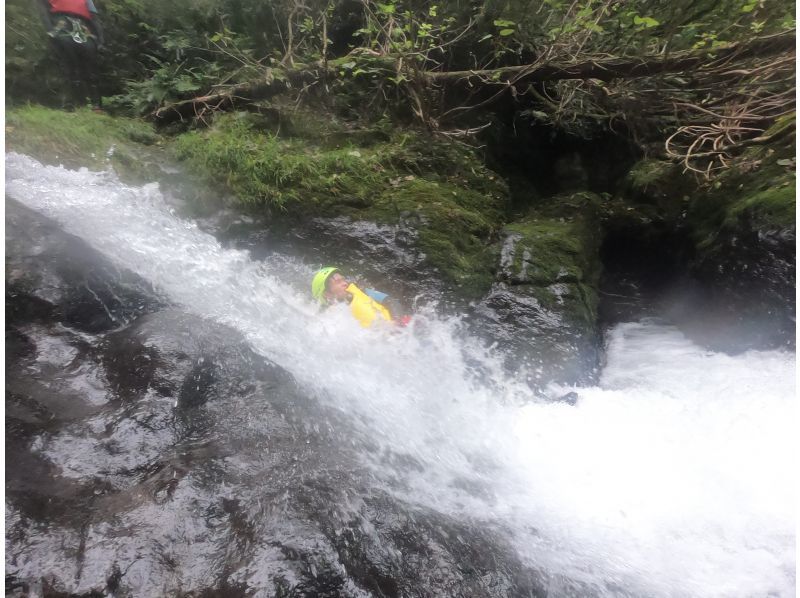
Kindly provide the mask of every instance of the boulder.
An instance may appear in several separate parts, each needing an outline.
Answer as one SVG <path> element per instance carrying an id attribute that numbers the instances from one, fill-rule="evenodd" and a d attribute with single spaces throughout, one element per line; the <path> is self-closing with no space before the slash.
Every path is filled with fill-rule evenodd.
<path id="1" fill-rule="evenodd" d="M 793 145 L 757 148 L 743 156 L 709 188 L 694 196 L 688 210 L 687 218 L 695 245 L 695 255 L 690 264 L 690 272 L 700 283 L 690 300 L 678 306 L 679 313 L 696 322 L 696 333 L 702 334 L 712 346 L 722 349 L 744 350 L 752 348 L 795 348 L 796 220 L 795 150 Z M 709 314 L 701 321 L 690 316 L 703 312 Z"/>
<path id="2" fill-rule="evenodd" d="M 541 204 L 525 218 L 507 225 L 503 232 L 505 238 L 499 248 L 500 259 L 497 277 L 490 293 L 478 303 L 474 311 L 474 329 L 494 340 L 511 368 L 517 369 L 536 387 L 555 381 L 568 384 L 592 381 L 597 373 L 601 352 L 601 343 L 597 326 L 597 284 L 600 273 L 598 250 L 600 239 L 597 215 L 600 198 L 594 194 L 585 192 L 551 198 L 547 203 Z"/>
<path id="3" fill-rule="evenodd" d="M 691 176 L 678 165 L 653 159 L 639 161 L 622 181 L 615 195 L 602 205 L 604 239 L 600 252 L 605 265 L 601 286 L 602 296 L 601 315 L 605 323 L 654 315 L 666 316 L 696 341 L 717 350 L 737 352 L 750 349 L 793 348 L 795 340 L 795 168 L 793 143 L 781 141 L 777 130 L 764 136 L 779 139 L 765 146 L 755 146 L 733 160 L 727 168 L 708 181 Z M 794 116 L 790 117 L 775 127 L 791 127 Z"/>
<path id="4" fill-rule="evenodd" d="M 7 318 L 40 318 L 50 321 L 58 321 L 82 331 L 96 333 L 125 325 L 137 316 L 165 305 L 167 301 L 157 293 L 149 283 L 128 271 L 121 270 L 79 238 L 61 231 L 55 223 L 7 197 L 6 204 L 6 284 Z"/>
<path id="5" fill-rule="evenodd" d="M 312 389 L 298 387 L 291 375 L 252 350 L 238 331 L 167 304 L 132 273 L 116 269 L 84 243 L 59 231 L 52 222 L 9 201 L 7 205 L 7 288 L 6 351 L 6 587 L 8 595 L 102 595 L 347 596 L 381 595 L 546 596 L 547 575 L 522 562 L 502 532 L 407 501 L 393 490 L 420 469 L 407 455 L 385 454 L 386 467 L 378 474 L 363 462 L 375 443 L 341 412 L 321 402 Z M 88 279 L 90 289 L 106 289 L 74 313 L 67 306 Z"/>

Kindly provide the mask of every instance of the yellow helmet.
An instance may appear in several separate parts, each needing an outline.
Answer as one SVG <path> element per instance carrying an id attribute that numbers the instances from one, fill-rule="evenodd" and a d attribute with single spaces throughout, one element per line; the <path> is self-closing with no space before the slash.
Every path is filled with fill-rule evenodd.
<path id="1" fill-rule="evenodd" d="M 329 277 L 334 273 L 339 271 L 339 269 L 335 267 L 325 267 L 316 272 L 312 280 L 312 294 L 315 299 L 321 303 L 324 301 L 324 293 L 326 289 L 326 284 Z"/>

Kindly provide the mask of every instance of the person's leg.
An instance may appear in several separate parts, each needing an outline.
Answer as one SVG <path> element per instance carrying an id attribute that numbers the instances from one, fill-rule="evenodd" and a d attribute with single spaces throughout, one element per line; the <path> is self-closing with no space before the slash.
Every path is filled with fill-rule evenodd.
<path id="1" fill-rule="evenodd" d="M 102 108 L 102 101 L 99 88 L 98 65 L 98 55 L 97 46 L 94 40 L 90 39 L 86 43 L 80 44 L 76 44 L 76 53 L 80 58 L 80 78 L 83 83 L 84 95 L 88 97 L 93 108 L 98 110 Z"/>
<path id="2" fill-rule="evenodd" d="M 52 47 L 57 58 L 62 67 L 62 75 L 65 82 L 64 89 L 65 93 L 62 102 L 63 107 L 68 108 L 76 108 L 84 105 L 86 101 L 86 95 L 82 78 L 80 62 L 80 57 L 75 49 L 76 44 L 72 39 L 64 37 L 56 37 L 52 39 Z"/>

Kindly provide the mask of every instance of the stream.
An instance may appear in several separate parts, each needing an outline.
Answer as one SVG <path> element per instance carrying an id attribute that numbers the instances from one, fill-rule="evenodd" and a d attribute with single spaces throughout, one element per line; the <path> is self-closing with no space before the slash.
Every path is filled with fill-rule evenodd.
<path id="1" fill-rule="evenodd" d="M 695 344 L 667 321 L 656 318 L 618 324 L 607 332 L 606 362 L 596 387 L 549 387 L 552 397 L 575 392 L 574 404 L 543 400 L 502 368 L 502 351 L 471 336 L 463 319 L 424 309 L 407 330 L 361 329 L 344 307 L 320 313 L 307 292 L 316 265 L 279 252 L 254 261 L 246 251 L 228 248 L 190 219 L 154 184 L 138 187 L 122 184 L 113 173 L 45 166 L 25 155 L 6 154 L 7 275 L 26 277 L 14 254 L 19 247 L 28 260 L 50 255 L 46 239 L 64 235 L 52 256 L 83 255 L 102 264 L 104 292 L 89 278 L 75 277 L 101 305 L 93 321 L 58 310 L 13 317 L 7 365 L 6 559 L 7 591 L 25 588 L 33 595 L 104 592 L 108 595 L 192 595 L 321 596 L 628 596 L 789 597 L 795 594 L 796 411 L 794 353 L 783 351 L 713 352 Z M 49 307 L 68 295 L 55 275 L 43 274 L 38 282 L 49 292 L 28 291 Z"/>

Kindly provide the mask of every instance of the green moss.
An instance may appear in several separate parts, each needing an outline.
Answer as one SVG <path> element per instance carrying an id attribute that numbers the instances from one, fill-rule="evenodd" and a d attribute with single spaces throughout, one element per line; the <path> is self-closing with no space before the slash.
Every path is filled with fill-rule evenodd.
<path id="1" fill-rule="evenodd" d="M 585 282 L 595 283 L 598 271 L 596 260 L 597 240 L 590 232 L 583 221 L 563 221 L 550 218 L 536 218 L 513 223 L 506 227 L 507 232 L 521 234 L 513 261 L 509 266 L 513 280 L 543 286 L 560 282 L 572 283 Z"/>
<path id="2" fill-rule="evenodd" d="M 796 201 L 796 185 L 794 180 L 787 180 L 782 183 L 744 197 L 735 202 L 728 208 L 723 225 L 731 228 L 745 216 L 757 229 L 764 230 L 789 228 L 795 224 Z"/>
<path id="3" fill-rule="evenodd" d="M 695 178 L 682 170 L 680 166 L 670 162 L 652 159 L 642 159 L 634 165 L 621 183 L 618 194 L 604 205 L 604 220 L 612 227 L 636 227 L 654 222 L 661 222 L 671 227 L 677 225 L 686 206 L 686 200 L 695 192 L 697 185 Z"/>
<path id="4" fill-rule="evenodd" d="M 506 226 L 507 240 L 503 250 L 502 277 L 511 285 L 522 285 L 527 293 L 546 307 L 556 309 L 575 324 L 594 326 L 597 312 L 597 286 L 600 274 L 598 220 L 596 209 L 600 199 L 592 194 L 580 193 L 567 196 L 555 197 L 527 217 Z"/>
<path id="5" fill-rule="evenodd" d="M 361 145 L 349 144 L 332 148 L 318 135 L 299 140 L 296 129 L 284 131 L 284 136 L 271 133 L 250 117 L 228 115 L 218 119 L 210 130 L 185 134 L 176 141 L 175 152 L 197 173 L 229 189 L 241 204 L 255 210 L 275 209 L 285 218 L 305 219 L 309 217 L 347 215 L 354 218 L 394 224 L 403 216 L 413 216 L 419 223 L 418 247 L 450 283 L 464 290 L 465 294 L 476 294 L 489 288 L 493 258 L 489 246 L 492 236 L 503 223 L 508 188 L 466 148 L 438 141 L 416 132 L 395 132 L 387 140 Z"/>
<path id="6" fill-rule="evenodd" d="M 198 172 L 229 185 L 244 204 L 265 206 L 276 204 L 288 208 L 294 203 L 300 205 L 315 193 L 329 195 L 333 197 L 354 196 L 359 204 L 370 205 L 376 192 L 395 184 L 396 180 L 410 174 L 465 187 L 484 194 L 505 195 L 504 185 L 467 150 L 448 143 L 439 142 L 418 133 L 396 133 L 387 140 L 362 146 L 347 144 L 337 147 L 330 147 L 317 125 L 312 124 L 299 140 L 297 131 L 290 129 L 286 131 L 268 130 L 250 116 L 233 114 L 221 116 L 209 130 L 181 135 L 175 146 L 177 155 Z M 347 130 L 355 135 L 358 130 Z"/>
<path id="7" fill-rule="evenodd" d="M 392 181 L 375 200 L 368 214 L 386 220 L 390 220 L 404 212 L 414 212 L 422 216 L 430 227 L 444 230 L 456 228 L 472 235 L 487 237 L 501 221 L 503 213 L 504 197 L 498 193 L 494 195 L 484 195 L 474 190 L 458 186 L 452 183 L 421 178 L 415 175 L 407 175 Z"/>
<path id="8" fill-rule="evenodd" d="M 796 201 L 796 181 L 794 155 L 794 145 L 791 141 L 787 144 L 776 144 L 752 148 L 706 190 L 696 193 L 690 205 L 687 219 L 691 226 L 696 245 L 701 253 L 714 251 L 718 239 L 744 232 L 791 229 L 795 227 Z"/>
<path id="9" fill-rule="evenodd" d="M 589 218 L 595 218 L 602 204 L 600 197 L 595 193 L 583 191 L 552 196 L 535 204 L 532 211 L 539 217 L 562 219 L 571 221 Z"/>
<path id="10" fill-rule="evenodd" d="M 85 166 L 91 168 L 104 169 L 110 163 L 129 175 L 143 174 L 150 165 L 140 164 L 136 157 L 136 146 L 144 143 L 149 145 L 158 143 L 159 138 L 148 124 L 142 121 L 97 114 L 88 109 L 66 112 L 33 105 L 28 105 L 6 110 L 6 145 L 8 150 L 29 154 L 46 163 L 66 165 L 72 167 Z"/>
<path id="11" fill-rule="evenodd" d="M 487 291 L 491 284 L 495 257 L 489 246 L 492 238 L 501 225 L 506 198 L 500 187 L 496 188 L 494 193 L 484 194 L 446 180 L 440 181 L 408 175 L 395 181 L 378 196 L 374 205 L 360 213 L 360 217 L 377 220 L 394 221 L 403 214 L 413 214 L 421 220 L 418 244 L 420 250 L 426 254 L 427 261 L 440 272 L 444 279 L 461 290 L 464 295 L 477 296 Z"/>
<path id="12" fill-rule="evenodd" d="M 331 213 L 328 208 L 338 203 L 337 198 L 350 198 L 350 203 L 369 205 L 370 190 L 382 182 L 380 157 L 375 151 L 363 152 L 354 147 L 324 150 L 304 142 L 292 139 L 282 139 L 255 129 L 250 121 L 238 119 L 234 115 L 220 118 L 221 123 L 208 131 L 188 133 L 178 138 L 175 145 L 177 156 L 185 161 L 195 172 L 229 188 L 241 203 L 250 207 L 275 206 L 297 213 L 313 212 L 323 215 Z"/>
<path id="13" fill-rule="evenodd" d="M 361 218 L 395 223 L 402 215 L 413 215 L 421 222 L 418 241 L 419 249 L 425 253 L 428 262 L 442 274 L 444 279 L 461 290 L 464 295 L 477 296 L 489 289 L 493 277 L 492 272 L 495 256 L 490 247 L 490 242 L 502 222 L 505 196 L 498 191 L 494 194 L 484 195 L 476 191 L 450 183 L 420 178 L 414 175 L 407 175 L 399 180 L 395 180 L 376 199 L 375 204 L 357 214 Z"/>
<path id="14" fill-rule="evenodd" d="M 770 139 L 767 145 L 754 145 L 745 151 L 711 182 L 702 185 L 696 178 L 681 172 L 680 166 L 655 160 L 642 160 L 631 169 L 622 186 L 620 194 L 603 205 L 603 218 L 607 228 L 644 230 L 656 224 L 663 228 L 681 228 L 688 231 L 698 252 L 698 259 L 729 246 L 731 237 L 756 231 L 789 229 L 795 227 L 795 148 L 792 133 L 795 123 L 795 114 L 780 118 L 763 136 Z"/>
<path id="15" fill-rule="evenodd" d="M 776 137 L 784 133 L 787 133 L 794 129 L 796 125 L 796 112 L 792 112 L 777 119 L 773 125 L 764 133 L 764 137 Z"/>

